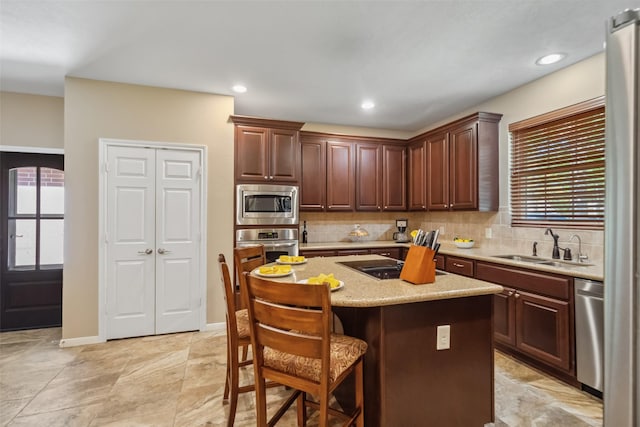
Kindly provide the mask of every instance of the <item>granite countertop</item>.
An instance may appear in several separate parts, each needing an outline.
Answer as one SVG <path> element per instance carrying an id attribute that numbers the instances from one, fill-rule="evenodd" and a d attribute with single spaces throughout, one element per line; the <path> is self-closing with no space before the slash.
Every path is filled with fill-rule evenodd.
<path id="1" fill-rule="evenodd" d="M 505 248 L 499 249 L 491 248 L 475 247 L 468 249 L 462 249 L 458 248 L 451 242 L 441 242 L 442 245 L 439 252 L 443 254 L 490 262 L 498 264 L 511 265 L 524 268 L 569 276 L 599 281 L 603 281 L 603 265 L 601 264 L 578 266 L 569 265 L 562 267 L 535 264 L 530 262 L 518 261 L 495 257 L 495 255 L 505 255 L 509 254 L 530 255 L 521 253 Z M 370 248 L 409 247 L 410 243 L 397 243 L 393 241 L 375 241 L 353 242 L 342 241 L 344 242 L 331 242 L 300 244 L 299 250 L 317 250 Z M 541 260 L 548 259 L 545 257 L 540 257 Z"/>
<path id="2" fill-rule="evenodd" d="M 338 261 L 377 259 L 387 259 L 378 255 L 357 255 L 353 256 L 327 257 L 309 258 L 306 264 L 292 265 L 293 275 L 272 279 L 287 282 L 294 282 L 322 274 L 328 274 L 333 273 L 335 278 L 344 282 L 345 286 L 331 294 L 331 302 L 333 306 L 354 307 L 371 307 L 393 305 L 418 302 L 485 295 L 499 293 L 503 290 L 502 286 L 454 274 L 437 275 L 434 283 L 429 284 L 415 285 L 400 279 L 379 280 L 336 263 Z"/>

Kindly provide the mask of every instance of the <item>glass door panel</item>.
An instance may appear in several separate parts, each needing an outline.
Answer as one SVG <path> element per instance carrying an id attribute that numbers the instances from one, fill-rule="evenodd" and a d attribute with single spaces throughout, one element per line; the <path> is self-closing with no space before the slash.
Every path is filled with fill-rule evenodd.
<path id="1" fill-rule="evenodd" d="M 10 219 L 8 224 L 9 228 L 8 266 L 9 270 L 34 270 L 36 265 L 36 223 L 35 219 Z"/>
<path id="2" fill-rule="evenodd" d="M 40 269 L 55 268 L 62 268 L 63 260 L 63 249 L 64 221 L 61 219 L 42 219 L 40 222 L 40 238 L 39 242 L 40 250 Z"/>

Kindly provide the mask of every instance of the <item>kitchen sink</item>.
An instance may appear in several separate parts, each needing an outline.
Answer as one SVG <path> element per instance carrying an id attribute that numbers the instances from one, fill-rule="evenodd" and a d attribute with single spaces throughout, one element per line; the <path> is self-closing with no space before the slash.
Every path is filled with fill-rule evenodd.
<path id="1" fill-rule="evenodd" d="M 595 264 L 585 263 L 581 263 L 570 261 L 548 259 L 531 256 L 511 254 L 505 255 L 495 255 L 492 257 L 497 258 L 507 259 L 511 260 L 530 263 L 538 265 L 544 265 L 564 268 L 581 267 L 585 267 L 592 266 Z"/>

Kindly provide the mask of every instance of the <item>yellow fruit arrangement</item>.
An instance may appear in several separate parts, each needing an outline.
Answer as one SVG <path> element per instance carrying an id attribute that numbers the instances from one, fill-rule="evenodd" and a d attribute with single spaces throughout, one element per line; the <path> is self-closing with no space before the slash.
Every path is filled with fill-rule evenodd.
<path id="1" fill-rule="evenodd" d="M 273 274 L 271 275 L 279 274 L 283 274 L 290 273 L 291 271 L 291 266 L 289 265 L 276 265 L 272 266 L 265 266 L 259 267 L 259 273 L 262 274 L 266 275 Z"/>
<path id="2" fill-rule="evenodd" d="M 297 256 L 281 255 L 278 260 L 281 262 L 288 263 L 300 263 L 305 261 L 305 257 L 303 256 Z"/>
<path id="3" fill-rule="evenodd" d="M 466 239 L 455 237 L 454 238 L 454 242 L 473 242 L 473 239 Z"/>
<path id="4" fill-rule="evenodd" d="M 321 274 L 317 276 L 307 279 L 307 284 L 319 285 L 324 283 L 328 283 L 332 289 L 336 288 L 340 286 L 340 281 L 334 278 L 333 272 L 329 275 Z"/>

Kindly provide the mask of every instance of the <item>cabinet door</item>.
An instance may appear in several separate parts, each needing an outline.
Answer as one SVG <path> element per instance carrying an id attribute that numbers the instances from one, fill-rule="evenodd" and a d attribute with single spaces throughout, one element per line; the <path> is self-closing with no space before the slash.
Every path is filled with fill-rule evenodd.
<path id="1" fill-rule="evenodd" d="M 326 211 L 353 211 L 355 204 L 355 177 L 354 168 L 355 164 L 353 144 L 341 142 L 329 141 L 326 148 L 327 164 Z"/>
<path id="2" fill-rule="evenodd" d="M 498 341 L 512 346 L 516 346 L 516 330 L 514 289 L 505 287 L 503 291 L 499 294 L 494 295 L 494 338 Z"/>
<path id="3" fill-rule="evenodd" d="M 476 123 L 475 123 L 455 129 L 450 133 L 449 146 L 449 200 L 451 209 L 477 209 L 478 205 L 477 194 L 478 183 L 477 178 L 477 148 Z"/>
<path id="4" fill-rule="evenodd" d="M 426 198 L 427 192 L 426 147 L 426 143 L 422 140 L 420 143 L 414 144 L 408 147 L 408 178 L 409 185 L 408 194 L 408 210 L 426 210 L 427 206 Z"/>
<path id="5" fill-rule="evenodd" d="M 429 136 L 426 141 L 427 161 L 427 206 L 428 210 L 449 210 L 449 166 L 448 133 L 441 133 L 435 135 Z"/>
<path id="6" fill-rule="evenodd" d="M 385 211 L 402 211 L 406 210 L 406 161 L 405 148 L 402 146 L 383 145 L 382 188 L 382 209 Z"/>
<path id="7" fill-rule="evenodd" d="M 378 144 L 356 144 L 356 210 L 361 211 L 379 211 L 381 207 L 381 148 Z"/>
<path id="8" fill-rule="evenodd" d="M 267 180 L 269 176 L 268 163 L 268 131 L 266 128 L 248 127 L 236 127 L 235 131 L 236 151 L 235 160 L 236 180 L 241 181 L 259 181 L 263 182 Z"/>
<path id="9" fill-rule="evenodd" d="M 568 302 L 536 295 L 517 290 L 514 296 L 516 301 L 516 345 L 518 349 L 531 356 L 556 367 L 566 370 L 571 369 L 570 350 L 570 321 L 569 317 L 570 313 Z"/>
<path id="10" fill-rule="evenodd" d="M 326 145 L 325 141 L 301 141 L 301 179 L 300 210 L 305 211 L 322 211 L 325 209 L 326 187 Z"/>
<path id="11" fill-rule="evenodd" d="M 269 133 L 270 138 L 269 147 L 269 181 L 292 182 L 298 182 L 298 155 L 299 151 L 298 142 L 298 131 L 278 129 L 272 129 Z"/>

